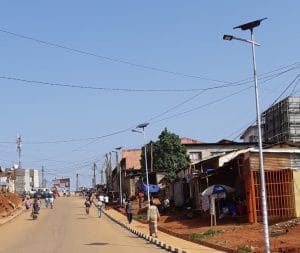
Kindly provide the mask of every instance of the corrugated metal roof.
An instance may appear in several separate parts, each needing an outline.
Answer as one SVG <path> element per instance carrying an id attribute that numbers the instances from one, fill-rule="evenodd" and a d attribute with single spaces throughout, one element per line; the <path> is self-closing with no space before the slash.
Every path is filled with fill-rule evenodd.
<path id="1" fill-rule="evenodd" d="M 255 152 L 255 153 L 259 152 L 259 149 L 255 148 L 248 148 L 246 149 L 235 151 L 219 157 L 219 167 L 221 167 L 226 163 L 232 160 L 238 156 L 238 155 L 249 152 Z M 296 154 L 300 154 L 300 150 L 298 149 L 263 149 L 263 153 L 283 153 Z"/>

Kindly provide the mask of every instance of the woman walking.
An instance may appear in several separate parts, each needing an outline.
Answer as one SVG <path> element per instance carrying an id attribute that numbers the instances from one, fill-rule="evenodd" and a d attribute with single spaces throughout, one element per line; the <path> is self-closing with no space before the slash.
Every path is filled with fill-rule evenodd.
<path id="1" fill-rule="evenodd" d="M 160 217 L 160 215 L 157 207 L 154 205 L 152 199 L 150 202 L 150 207 L 147 212 L 147 220 L 149 223 L 149 228 L 150 236 L 156 237 L 157 239 L 157 222 L 159 221 Z"/>

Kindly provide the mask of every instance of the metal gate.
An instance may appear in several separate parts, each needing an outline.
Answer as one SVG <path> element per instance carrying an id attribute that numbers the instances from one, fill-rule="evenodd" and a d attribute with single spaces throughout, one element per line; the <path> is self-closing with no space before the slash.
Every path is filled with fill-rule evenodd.
<path id="1" fill-rule="evenodd" d="M 265 181 L 267 198 L 268 212 L 268 216 L 269 220 L 278 220 L 292 218 L 296 216 L 295 207 L 294 189 L 293 182 L 293 174 L 292 170 L 288 169 L 282 169 L 284 170 L 265 171 Z M 261 203 L 260 180 L 260 171 L 253 171 L 253 173 L 255 195 L 256 213 L 258 221 L 262 221 L 262 208 Z"/>

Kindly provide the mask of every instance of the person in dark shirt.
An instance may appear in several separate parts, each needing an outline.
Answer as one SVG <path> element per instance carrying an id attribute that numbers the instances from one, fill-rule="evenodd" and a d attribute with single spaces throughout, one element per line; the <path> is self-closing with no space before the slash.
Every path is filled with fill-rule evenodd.
<path id="1" fill-rule="evenodd" d="M 131 202 L 130 199 L 129 199 L 126 205 L 126 213 L 129 224 L 131 224 L 132 220 L 132 209 L 133 207 Z"/>
<path id="2" fill-rule="evenodd" d="M 90 200 L 88 199 L 90 198 L 86 198 L 86 200 L 84 204 L 86 208 L 86 214 L 89 215 L 89 211 L 91 204 Z"/>

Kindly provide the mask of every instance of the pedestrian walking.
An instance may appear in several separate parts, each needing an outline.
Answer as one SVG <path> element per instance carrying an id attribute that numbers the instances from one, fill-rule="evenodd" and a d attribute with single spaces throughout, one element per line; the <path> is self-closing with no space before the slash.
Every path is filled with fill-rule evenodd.
<path id="1" fill-rule="evenodd" d="M 149 223 L 149 230 L 150 236 L 156 237 L 157 239 L 157 222 L 159 221 L 160 217 L 160 215 L 157 207 L 154 205 L 152 199 L 150 202 L 150 207 L 148 208 L 147 215 L 147 220 Z"/>
<path id="2" fill-rule="evenodd" d="M 99 197 L 97 204 L 98 213 L 98 217 L 101 218 L 102 210 L 103 203 L 102 202 L 100 198 Z"/>
<path id="3" fill-rule="evenodd" d="M 88 199 L 90 198 L 86 198 L 86 200 L 84 204 L 86 208 L 85 207 L 86 213 L 86 215 L 89 215 L 89 211 L 91 204 L 90 200 Z"/>
<path id="4" fill-rule="evenodd" d="M 144 195 L 142 191 L 139 191 L 137 197 L 139 205 L 139 209 L 143 208 L 142 207 L 142 203 L 144 200 Z"/>
<path id="5" fill-rule="evenodd" d="M 106 209 L 108 210 L 109 208 L 109 197 L 110 196 L 106 195 L 104 196 L 105 208 Z"/>
<path id="6" fill-rule="evenodd" d="M 101 202 L 104 202 L 104 195 L 102 194 L 101 193 L 99 197 Z"/>
<path id="7" fill-rule="evenodd" d="M 25 201 L 24 202 L 24 203 L 26 210 L 29 210 L 31 206 L 32 203 L 31 202 L 30 197 L 26 197 Z"/>
<path id="8" fill-rule="evenodd" d="M 126 211 L 127 219 L 129 224 L 131 224 L 132 220 L 132 208 L 133 208 L 130 198 L 127 202 L 125 209 Z"/>

